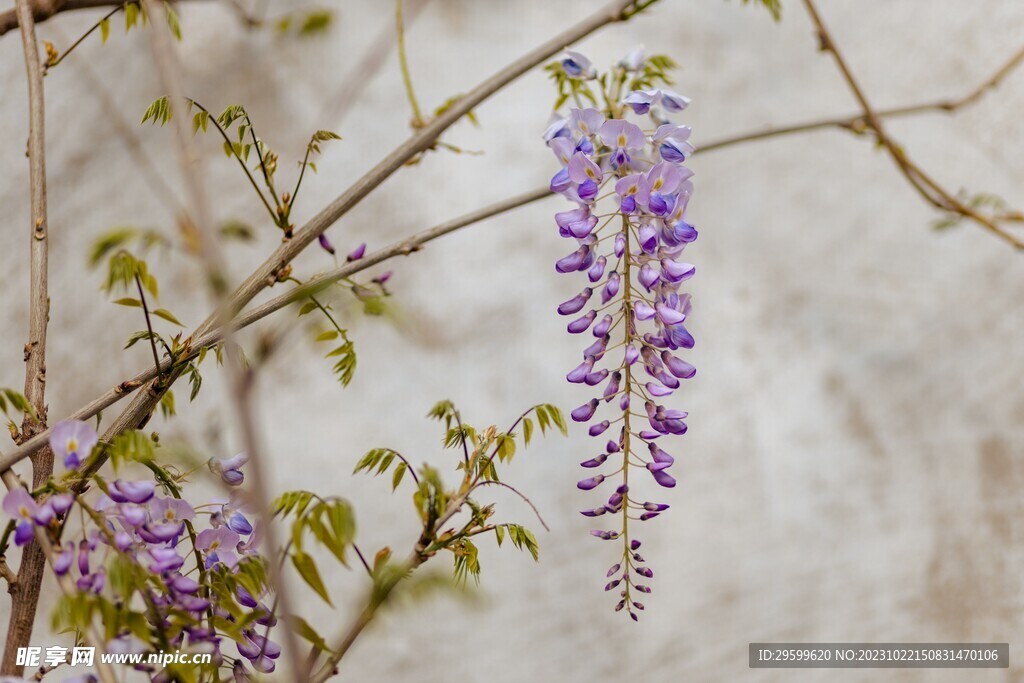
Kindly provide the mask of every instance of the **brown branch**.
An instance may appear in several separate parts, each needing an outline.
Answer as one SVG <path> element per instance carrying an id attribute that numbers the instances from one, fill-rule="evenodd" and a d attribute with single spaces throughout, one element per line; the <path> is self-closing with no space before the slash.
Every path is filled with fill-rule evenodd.
<path id="1" fill-rule="evenodd" d="M 525 55 L 480 85 L 410 138 L 306 224 L 291 241 L 284 244 L 239 287 L 231 298 L 233 310 L 239 310 L 258 293 L 277 280 L 287 265 L 306 246 L 407 161 L 429 147 L 440 134 L 478 104 L 536 65 L 570 44 L 608 24 L 624 20 L 633 0 L 617 0 L 611 5 Z M 410 254 L 420 248 L 422 244 L 461 227 L 547 196 L 549 192 L 544 188 L 478 211 L 402 241 L 308 284 L 334 281 L 394 256 Z M 72 414 L 68 419 L 88 419 L 157 377 L 154 369 L 148 368 L 129 380 L 124 381 Z M 159 400 L 160 393 L 150 384 L 146 391 L 138 394 L 107 431 L 108 435 L 143 424 Z M 184 361 L 193 359 L 203 347 L 218 343 L 223 338 L 213 314 L 193 333 L 190 351 L 175 364 L 166 360 L 161 366 L 162 370 L 181 369 Z M 251 314 L 237 318 L 234 323 L 235 328 L 243 327 L 303 296 L 290 292 L 258 308 Z M 6 456 L 0 456 L 0 473 L 43 446 L 47 434 L 43 433 L 27 441 Z M 169 386 L 178 375 L 172 375 L 165 384 Z"/>
<path id="2" fill-rule="evenodd" d="M 623 20 L 629 7 L 634 4 L 635 0 L 615 0 L 611 4 L 522 56 L 460 98 L 446 111 L 430 121 L 316 215 L 289 240 L 285 242 L 241 284 L 230 298 L 232 310 L 240 310 L 260 292 L 278 281 L 292 260 L 327 229 L 412 158 L 431 147 L 440 135 L 479 104 L 531 69 L 569 45 L 587 36 L 605 25 Z M 196 329 L 199 334 L 207 332 L 215 323 L 214 318 L 209 318 Z"/>
<path id="3" fill-rule="evenodd" d="M 45 354 L 49 306 L 48 283 L 47 202 L 45 156 L 45 110 L 42 66 L 40 61 L 32 12 L 27 0 L 17 0 L 16 9 L 20 24 L 28 84 L 29 118 L 28 154 L 30 170 L 31 220 L 29 236 L 30 246 L 29 338 L 25 348 L 25 395 L 35 413 L 24 416 L 19 438 L 29 438 L 46 427 L 45 381 Z M 28 645 L 34 626 L 45 565 L 43 550 L 38 543 L 29 543 L 23 550 L 16 583 L 10 586 L 12 599 L 8 631 L 0 673 L 21 675 L 24 667 L 16 662 L 18 650 Z M 53 471 L 53 451 L 47 446 L 32 455 L 33 487 L 38 487 L 49 479 Z"/>
<path id="4" fill-rule="evenodd" d="M 1018 249 L 1024 249 L 1024 242 L 1001 228 L 990 218 L 983 215 L 966 205 L 946 190 L 909 159 L 905 151 L 886 132 L 879 116 L 870 105 L 866 96 L 828 31 L 812 0 L 804 0 L 804 4 L 817 30 L 821 50 L 831 53 L 843 77 L 861 108 L 867 125 L 875 134 L 879 142 L 888 152 L 900 171 L 923 199 L 937 208 L 968 218 Z M 1014 58 L 1005 73 L 1009 73 L 1019 59 Z M 997 73 L 994 79 L 997 84 L 1003 74 Z"/>
<path id="5" fill-rule="evenodd" d="M 332 283 L 348 277 L 395 257 L 410 255 L 422 249 L 425 244 L 457 230 L 544 198 L 551 195 L 549 188 L 544 187 L 494 204 L 426 230 L 371 253 L 361 259 L 310 279 L 304 284 L 236 317 L 231 324 L 235 330 L 245 328 Z M 150 366 L 91 401 L 64 419 L 85 420 L 93 417 L 108 407 L 115 404 L 158 376 L 158 370 Z M 167 375 L 174 369 L 197 357 L 201 349 L 211 347 L 224 340 L 220 330 L 216 329 L 192 341 L 189 351 L 178 358 L 176 364 L 166 359 L 161 361 L 159 372 Z M 4 456 L 0 456 L 0 472 L 8 469 L 30 455 L 45 444 L 50 434 L 47 429 Z M 158 397 L 148 400 L 155 407 Z M 119 427 L 116 422 L 110 429 L 116 431 Z"/>
<path id="6" fill-rule="evenodd" d="M 961 97 L 940 99 L 912 105 L 879 110 L 874 113 L 881 119 L 901 117 L 932 112 L 952 113 L 977 102 L 988 92 L 996 87 L 1024 62 L 1024 48 L 1020 48 L 1008 61 L 1003 64 L 986 80 Z M 863 112 L 840 117 L 829 118 L 802 123 L 793 124 L 740 134 L 719 139 L 706 144 L 699 145 L 698 151 L 704 153 L 748 142 L 830 128 L 840 128 L 860 134 L 869 129 Z"/>
<path id="7" fill-rule="evenodd" d="M 636 0 L 615 0 L 610 5 L 521 57 L 459 99 L 447 110 L 424 126 L 315 216 L 289 240 L 284 243 L 235 290 L 228 300 L 231 312 L 239 311 L 262 290 L 284 278 L 292 260 L 330 226 L 408 161 L 430 147 L 442 133 L 480 103 L 547 58 L 605 25 L 626 19 Z M 136 428 L 147 421 L 161 396 L 161 390 L 150 383 L 146 391 L 138 394 L 105 434 L 115 436 L 118 430 Z M 215 312 L 193 331 L 193 338 L 205 336 L 217 327 L 219 313 Z M 84 469 L 85 474 L 93 474 L 103 461 L 101 457 L 90 462 Z M 184 366 L 178 366 L 178 372 L 167 379 L 166 388 L 179 376 Z M 16 455 L 12 453 L 8 458 L 0 458 L 0 471 L 7 466 L 6 461 Z"/>
<path id="8" fill-rule="evenodd" d="M 228 271 L 217 241 L 208 198 L 204 189 L 202 168 L 185 115 L 178 113 L 173 118 L 181 168 L 192 219 L 189 225 L 194 232 L 219 328 L 223 329 L 228 356 L 227 366 L 232 406 L 239 429 L 244 450 L 247 454 L 251 480 L 248 491 L 262 520 L 269 558 L 267 565 L 275 596 L 285 614 L 293 614 L 281 566 L 272 555 L 278 551 L 277 533 L 267 483 L 267 474 L 253 406 L 252 376 L 246 368 L 239 349 L 232 343 L 231 312 L 228 306 Z M 153 21 L 154 33 L 150 42 L 162 85 L 173 107 L 185 102 L 181 69 L 173 44 L 164 6 L 156 0 L 142 0 Z M 302 681 L 295 674 L 300 671 L 302 656 L 294 629 L 283 627 L 283 638 L 288 657 L 286 671 L 290 680 Z"/>
<path id="9" fill-rule="evenodd" d="M 551 194 L 547 188 L 538 189 L 484 208 L 417 234 L 368 255 L 364 259 L 316 277 L 306 283 L 303 289 L 296 289 L 237 317 L 233 323 L 236 328 L 246 327 L 298 300 L 328 284 L 352 275 L 396 256 L 405 256 L 417 251 L 426 243 L 456 230 L 543 198 Z M 952 111 L 976 102 L 985 93 L 995 87 L 1024 61 L 1024 49 L 1018 52 L 990 78 L 962 98 L 951 100 L 941 100 L 879 111 L 875 114 L 880 117 L 895 117 L 934 111 Z M 700 146 L 696 153 L 705 154 L 749 141 L 831 127 L 857 130 L 865 117 L 861 114 L 799 124 L 723 138 Z M 88 419 L 134 392 L 138 388 L 157 376 L 151 367 L 122 382 L 70 415 L 67 419 Z M 0 459 L 0 470 L 6 469 L 41 447 L 49 433 L 43 433 Z M 221 342 L 220 332 L 212 332 L 197 338 L 193 343 L 191 352 L 182 360 L 192 360 L 201 349 Z M 1000 220 L 1020 220 L 1019 215 L 1012 213 L 1000 216 Z M 160 369 L 167 372 L 173 364 L 164 360 Z"/>

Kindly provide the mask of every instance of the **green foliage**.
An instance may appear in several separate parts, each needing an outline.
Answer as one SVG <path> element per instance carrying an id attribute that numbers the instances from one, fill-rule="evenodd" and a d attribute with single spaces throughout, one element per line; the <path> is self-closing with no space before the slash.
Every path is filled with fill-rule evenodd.
<path id="1" fill-rule="evenodd" d="M 375 469 L 374 476 L 383 475 L 397 459 L 397 464 L 392 474 L 392 491 L 396 490 L 400 484 L 409 468 L 408 464 L 401 455 L 391 449 L 379 448 L 368 451 L 357 464 L 353 473 L 358 473 L 362 471 L 371 472 Z"/>
<path id="2" fill-rule="evenodd" d="M 298 316 L 302 317 L 318 309 L 333 328 L 319 333 L 316 338 L 316 342 L 341 342 L 331 344 L 332 348 L 324 357 L 337 359 L 332 367 L 332 372 L 343 386 L 348 386 L 352 379 L 357 365 L 357 357 L 354 344 L 349 337 L 346 329 L 340 327 L 331 313 L 330 307 L 321 303 L 313 296 L 299 308 Z"/>
<path id="3" fill-rule="evenodd" d="M 136 276 L 140 280 L 144 288 L 150 292 L 154 297 L 158 296 L 158 284 L 155 278 L 148 270 L 148 265 L 145 260 L 139 259 L 129 252 L 122 250 L 113 254 L 108 261 L 108 272 L 104 289 L 111 293 L 119 289 L 128 289 L 134 286 Z"/>
<path id="4" fill-rule="evenodd" d="M 116 251 L 125 250 L 132 248 L 144 253 L 154 246 L 166 248 L 170 246 L 170 242 L 164 234 L 156 230 L 131 227 L 117 227 L 101 235 L 94 241 L 88 257 L 88 265 L 93 268 L 97 267 L 102 261 Z"/>
<path id="5" fill-rule="evenodd" d="M 644 90 L 654 88 L 660 85 L 670 85 L 674 82 L 668 72 L 678 67 L 677 63 L 666 55 L 651 55 L 646 61 L 642 70 L 635 75 L 628 85 L 628 90 Z"/>
<path id="6" fill-rule="evenodd" d="M 290 554 L 293 565 L 296 569 L 303 580 L 329 605 L 334 606 L 330 598 L 313 558 L 305 552 L 296 550 Z"/>
<path id="7" fill-rule="evenodd" d="M 447 111 L 464 97 L 462 93 L 449 98 L 434 110 L 434 116 L 435 118 L 441 115 Z M 479 121 L 474 112 L 471 110 L 465 114 L 465 118 L 471 122 L 475 126 L 479 127 Z"/>
<path id="8" fill-rule="evenodd" d="M 588 81 L 568 76 L 558 60 L 545 66 L 544 70 L 548 72 L 549 76 L 555 83 L 558 94 L 553 109 L 558 110 L 571 97 L 579 108 L 587 106 L 597 106 L 598 101 Z"/>
<path id="9" fill-rule="evenodd" d="M 159 404 L 161 412 L 166 420 L 176 415 L 175 399 L 173 391 L 167 390 L 161 398 Z"/>
<path id="10" fill-rule="evenodd" d="M 510 539 L 516 548 L 520 550 L 527 550 L 536 562 L 539 558 L 539 545 L 535 536 L 530 530 L 519 524 L 508 524 L 503 527 L 507 528 Z M 501 546 L 504 536 L 504 528 L 500 526 L 495 528 L 495 532 L 498 545 Z"/>
<path id="11" fill-rule="evenodd" d="M 333 11 L 329 9 L 314 9 L 304 12 L 294 12 L 286 15 L 277 22 L 276 29 L 280 34 L 285 35 L 293 33 L 299 37 L 305 38 L 326 32 L 333 22 Z"/>
<path id="12" fill-rule="evenodd" d="M 956 196 L 960 201 L 976 212 L 985 213 L 998 217 L 1002 216 L 1017 222 L 1024 220 L 1024 216 L 1011 210 L 1005 200 L 1000 196 L 989 193 L 981 193 L 970 195 L 962 191 Z M 964 214 L 950 212 L 941 218 L 936 220 L 932 224 L 933 229 L 941 231 L 956 227 L 962 223 L 965 218 Z"/>
<path id="13" fill-rule="evenodd" d="M 333 652 L 332 648 L 328 645 L 324 638 L 302 617 L 295 615 L 284 615 L 284 618 L 289 624 L 296 634 L 307 641 L 316 649 L 321 652 Z"/>
<path id="14" fill-rule="evenodd" d="M 179 42 L 182 38 L 181 29 L 177 13 L 169 2 L 165 2 L 164 6 L 167 17 L 168 26 L 172 34 Z"/>
<path id="15" fill-rule="evenodd" d="M 304 581 L 327 603 L 332 603 L 314 558 L 305 551 L 305 540 L 310 536 L 333 555 L 343 566 L 349 567 L 345 551 L 354 542 L 356 527 L 354 512 L 348 502 L 339 498 L 323 498 L 307 491 L 293 491 L 282 494 L 272 505 L 274 515 L 285 519 L 292 518 L 289 554 L 294 567 Z"/>
<path id="16" fill-rule="evenodd" d="M 753 4 L 763 6 L 771 15 L 775 21 L 779 21 L 781 18 L 781 13 L 782 9 L 781 4 L 781 0 L 742 0 L 743 5 Z"/>
<path id="17" fill-rule="evenodd" d="M 167 96 L 162 96 L 153 102 L 145 111 L 140 124 L 144 124 L 150 121 L 154 124 L 158 123 L 162 126 L 171 120 L 171 109 Z"/>
<path id="18" fill-rule="evenodd" d="M 457 585 L 465 585 L 468 576 L 472 576 L 475 582 L 479 583 L 479 579 L 481 570 L 478 557 L 478 549 L 469 539 L 462 539 L 452 544 L 449 548 L 454 553 L 454 563 L 453 576 Z"/>
<path id="19" fill-rule="evenodd" d="M 9 423 L 13 428 L 14 422 L 9 410 L 13 410 L 18 414 L 28 415 L 35 418 L 36 414 L 33 408 L 25 396 L 19 391 L 9 388 L 0 387 L 0 412 L 2 412 L 9 418 Z"/>
<path id="20" fill-rule="evenodd" d="M 156 444 L 150 436 L 140 430 L 128 430 L 117 436 L 110 444 L 107 449 L 107 454 L 115 470 L 119 470 L 125 463 L 134 462 L 146 464 L 152 462 L 155 456 Z"/>

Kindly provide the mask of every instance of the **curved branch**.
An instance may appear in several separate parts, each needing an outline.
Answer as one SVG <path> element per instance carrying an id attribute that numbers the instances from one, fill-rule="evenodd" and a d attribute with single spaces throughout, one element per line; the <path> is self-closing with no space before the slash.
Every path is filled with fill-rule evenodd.
<path id="1" fill-rule="evenodd" d="M 1000 84 L 1024 62 L 1024 46 L 1017 51 L 988 78 L 963 96 L 958 98 L 934 100 L 914 105 L 879 110 L 874 113 L 880 119 L 900 117 L 932 112 L 952 113 L 977 102 L 988 92 Z M 747 142 L 835 127 L 859 133 L 865 132 L 868 128 L 864 113 L 794 124 L 734 135 L 698 146 L 698 152 L 707 152 Z"/>
<path id="2" fill-rule="evenodd" d="M 475 489 L 487 485 L 498 485 L 508 489 L 515 493 L 525 502 L 529 505 L 546 531 L 550 531 L 550 529 L 540 514 L 538 509 L 531 500 L 517 489 L 504 482 L 493 480 L 484 480 L 474 485 L 470 490 L 470 492 Z"/>
<path id="3" fill-rule="evenodd" d="M 903 175 L 923 199 L 937 208 L 969 218 L 979 225 L 1007 242 L 1019 250 L 1024 250 L 1024 242 L 1001 228 L 991 219 L 979 213 L 956 198 L 910 160 L 903 148 L 887 134 L 878 115 L 869 103 L 863 90 L 840 52 L 817 10 L 813 0 L 804 0 L 804 4 L 816 29 L 822 51 L 831 53 L 841 74 L 863 111 L 864 119 L 869 129 L 874 131 L 879 143 L 885 148 Z M 1008 69 L 1012 69 L 1017 61 L 1012 61 Z M 994 77 L 996 83 L 1001 76 L 1001 72 Z"/>

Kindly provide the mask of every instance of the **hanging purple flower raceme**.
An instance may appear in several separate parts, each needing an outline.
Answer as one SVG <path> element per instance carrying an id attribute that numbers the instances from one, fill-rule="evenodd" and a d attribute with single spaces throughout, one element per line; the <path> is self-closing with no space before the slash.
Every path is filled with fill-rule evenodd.
<path id="1" fill-rule="evenodd" d="M 576 485 L 583 491 L 597 490 L 613 479 L 614 488 L 603 505 L 581 511 L 585 517 L 619 519 L 591 532 L 596 538 L 622 542 L 622 556 L 609 570 L 606 591 L 619 590 L 618 610 L 626 610 L 634 620 L 644 607 L 636 594 L 652 592 L 645 581 L 654 575 L 639 552 L 641 542 L 633 535 L 637 524 L 657 517 L 670 506 L 637 495 L 647 477 L 662 488 L 674 488 L 676 481 L 669 471 L 675 460 L 666 441 L 687 431 L 686 413 L 663 403 L 696 369 L 679 355 L 695 343 L 685 325 L 691 309 L 690 295 L 680 290 L 696 269 L 682 260 L 684 249 L 698 237 L 685 212 L 692 192 L 692 171 L 683 164 L 695 150 L 689 141 L 690 129 L 667 120 L 665 115 L 681 112 L 690 100 L 668 89 L 651 87 L 656 80 L 667 82 L 657 64 L 653 67 L 635 50 L 598 81 L 605 108 L 577 106 L 549 126 L 544 138 L 561 165 L 550 187 L 576 205 L 554 215 L 558 233 L 574 245 L 555 265 L 557 272 L 585 277 L 585 286 L 556 309 L 569 318 L 568 333 L 589 336 L 581 363 L 566 375 L 569 382 L 594 387 L 594 397 L 571 412 L 574 421 L 589 424 L 589 434 L 604 444 L 599 453 L 581 463 L 588 475 Z M 576 85 L 590 62 L 574 52 L 561 63 L 566 75 L 554 74 L 564 93 L 570 83 L 578 106 L 582 99 Z"/>
<path id="2" fill-rule="evenodd" d="M 128 480 L 119 478 L 106 483 L 94 502 L 59 491 L 37 501 L 28 490 L 17 488 L 6 494 L 0 507 L 15 522 L 14 542 L 24 546 L 40 528 L 46 533 L 59 531 L 71 508 L 79 504 L 92 523 L 77 540 L 54 544 L 53 572 L 69 578 L 80 592 L 98 596 L 111 590 L 106 576 L 113 558 L 136 565 L 147 575 L 147 619 L 155 630 L 173 633 L 166 644 L 174 648 L 212 654 L 215 663 L 222 663 L 222 634 L 214 628 L 213 616 L 226 623 L 239 621 L 238 609 L 228 610 L 208 583 L 197 581 L 216 572 L 237 575 L 243 559 L 260 559 L 262 528 L 249 520 L 241 495 L 232 494 L 227 501 L 194 507 L 184 499 L 163 493 L 152 480 Z M 235 677 L 248 675 L 250 668 L 263 673 L 273 672 L 281 648 L 269 637 L 277 618 L 261 595 L 255 597 L 239 586 L 236 604 L 251 610 L 242 617 L 246 626 L 234 644 L 241 658 L 234 664 Z M 69 421 L 58 424 L 51 433 L 50 446 L 70 471 L 79 468 L 99 442 L 96 430 L 85 422 Z M 210 468 L 231 489 L 242 485 L 247 456 L 243 453 L 210 462 Z M 127 646 L 125 633 L 107 643 L 110 653 Z M 170 680 L 165 672 L 158 672 L 153 680 Z"/>

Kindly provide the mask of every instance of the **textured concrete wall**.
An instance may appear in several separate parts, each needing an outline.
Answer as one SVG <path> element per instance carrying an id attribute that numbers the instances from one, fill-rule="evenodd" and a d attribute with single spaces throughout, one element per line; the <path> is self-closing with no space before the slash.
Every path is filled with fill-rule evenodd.
<path id="1" fill-rule="evenodd" d="M 591 446 L 577 428 L 568 440 L 550 438 L 518 456 L 507 477 L 531 495 L 553 528 L 542 540 L 541 564 L 484 542 L 482 604 L 441 599 L 393 613 L 365 635 L 345 662 L 350 680 L 645 681 L 1010 681 L 1021 680 L 1024 438 L 1021 256 L 973 226 L 938 235 L 928 227 L 934 216 L 871 143 L 838 131 L 823 131 L 697 156 L 694 215 L 702 233 L 693 249 L 697 377 L 674 402 L 691 413 L 670 513 L 644 529 L 656 591 L 640 624 L 629 623 L 600 589 L 615 550 L 591 539 L 576 511 L 588 502 L 573 486 Z M 348 496 L 358 504 L 362 544 L 405 551 L 414 537 L 413 512 L 407 500 L 383 496 L 387 483 L 348 477 L 355 460 L 370 447 L 384 444 L 437 464 L 454 457 L 439 450 L 437 426 L 421 417 L 435 400 L 449 396 L 475 424 L 505 423 L 537 400 L 572 408 L 585 397 L 561 379 L 579 353 L 552 310 L 575 286 L 552 269 L 563 249 L 550 220 L 560 201 L 549 200 L 447 238 L 392 266 L 400 325 L 351 316 L 360 362 L 354 382 L 342 392 L 309 344 L 294 337 L 294 353 L 276 359 L 261 383 L 261 408 L 278 490 L 301 487 Z M 133 128 L 146 104 L 160 94 L 141 35 L 115 32 L 105 47 L 93 39 L 47 78 L 53 301 L 48 377 L 51 417 L 58 417 L 146 363 L 146 348 L 120 353 L 123 338 L 140 326 L 130 310 L 99 304 L 98 277 L 84 268 L 84 250 L 98 232 L 122 223 L 170 228 L 171 214 L 121 143 L 114 117 L 97 95 L 102 89 Z M 189 92 L 212 108 L 243 102 L 266 140 L 287 160 L 298 157 L 311 130 L 336 127 L 346 140 L 328 146 L 319 171 L 304 187 L 297 218 L 309 217 L 406 135 L 408 113 L 393 59 L 343 122 L 335 100 L 357 59 L 391 18 L 390 3 L 344 3 L 329 35 L 300 43 L 244 32 L 226 8 L 192 2 L 181 8 Z M 599 33 L 582 49 L 603 64 L 640 42 L 681 61 L 680 90 L 696 100 L 686 116 L 699 144 L 731 133 L 853 111 L 854 104 L 829 59 L 817 54 L 809 23 L 796 2 L 787 2 L 782 24 L 738 2 L 664 0 L 649 17 Z M 866 3 L 830 0 L 821 9 L 874 102 L 882 107 L 962 94 L 1019 48 L 1024 5 L 1010 1 Z M 484 157 L 436 153 L 390 180 L 328 233 L 341 248 L 366 240 L 372 247 L 546 181 L 553 163 L 538 139 L 552 96 L 539 71 L 479 108 L 480 130 L 461 124 L 447 139 Z M 479 2 L 435 0 L 410 33 L 409 44 L 421 100 L 433 104 L 463 90 L 598 4 L 590 2 Z M 964 187 L 1021 199 L 1023 75 L 1016 75 L 991 97 L 953 117 L 932 114 L 891 124 L 913 157 L 954 190 Z M 27 189 L 25 86 L 17 35 L 0 39 L 0 199 L 3 211 L 0 385 L 20 385 L 26 317 Z M 748 641 L 1008 641 L 1018 663 L 1011 671 L 800 672 L 747 670 Z M 240 278 L 277 240 L 245 182 L 209 140 L 210 188 L 219 217 L 251 220 L 263 237 L 232 255 L 233 274 Z M 203 298 L 195 294 L 196 268 L 180 258 L 159 263 L 166 304 L 192 325 L 204 316 Z M 333 614 L 308 593 L 302 600 L 326 634 L 340 630 L 362 592 L 362 576 L 332 572 L 326 577 L 341 609 Z M 161 433 L 200 440 L 220 423 L 222 392 L 211 369 L 203 400 Z M 169 130 L 136 129 L 158 174 L 178 188 Z M 83 13 L 45 23 L 41 35 L 65 46 L 92 21 Z M 529 521 L 529 510 L 499 493 L 502 515 Z M 329 267 L 321 253 L 310 253 L 297 266 L 305 274 Z M 231 451 L 230 436 L 204 447 Z"/>

